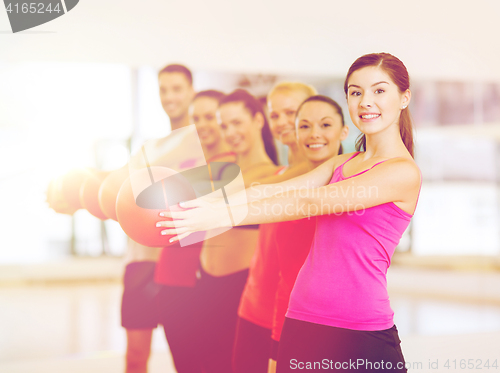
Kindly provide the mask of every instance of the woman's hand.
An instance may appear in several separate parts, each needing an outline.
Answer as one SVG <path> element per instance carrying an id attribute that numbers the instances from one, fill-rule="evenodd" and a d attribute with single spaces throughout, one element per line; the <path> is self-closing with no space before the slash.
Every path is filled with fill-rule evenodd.
<path id="1" fill-rule="evenodd" d="M 170 240 L 170 242 L 179 241 L 188 236 L 192 233 L 200 231 L 206 231 L 218 228 L 227 227 L 233 227 L 233 222 L 228 212 L 228 208 L 223 199 L 204 198 L 202 197 L 197 199 L 185 202 L 181 202 L 179 205 L 171 206 L 169 211 L 159 212 L 159 216 L 174 219 L 172 220 L 163 220 L 156 223 L 156 227 L 163 227 L 167 229 L 161 231 L 161 235 L 177 235 Z"/>

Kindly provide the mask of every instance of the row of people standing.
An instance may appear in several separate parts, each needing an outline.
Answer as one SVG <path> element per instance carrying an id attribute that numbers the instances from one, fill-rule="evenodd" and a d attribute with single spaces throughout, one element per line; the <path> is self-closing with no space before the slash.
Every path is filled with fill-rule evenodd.
<path id="1" fill-rule="evenodd" d="M 138 328 L 141 324 L 122 322 L 129 336 L 129 346 L 127 359 L 130 370 L 145 365 L 149 351 L 152 328 L 157 321 L 162 324 L 178 372 L 267 372 L 273 346 L 271 333 L 275 311 L 275 301 L 280 273 L 277 261 L 271 267 L 267 263 L 277 258 L 276 243 L 276 225 L 254 225 L 233 229 L 215 236 L 189 248 L 170 247 L 161 249 L 148 248 L 131 241 L 131 251 L 138 260 L 134 260 L 126 267 L 124 296 L 122 304 L 122 320 L 126 319 L 130 307 L 137 309 L 136 320 L 141 320 L 141 309 L 145 310 L 145 315 L 158 315 L 156 322 L 152 317 L 148 328 Z M 283 82 L 274 87 L 268 96 L 271 127 L 260 101 L 244 90 L 239 90 L 227 95 L 214 90 L 204 91 L 195 94 L 187 112 L 188 122 L 196 125 L 206 161 L 235 161 L 241 169 L 246 187 L 256 183 L 280 182 L 301 174 L 337 154 L 342 140 L 348 135 L 340 107 L 334 101 L 320 97 L 308 106 L 324 106 L 334 113 L 329 115 L 339 120 L 329 124 L 309 118 L 309 125 L 302 124 L 300 129 L 301 141 L 297 141 L 295 118 L 298 107 L 306 99 L 316 94 L 315 89 L 305 84 Z M 163 107 L 172 119 L 175 106 L 168 98 L 170 87 L 169 73 L 180 86 L 182 67 L 169 65 L 159 73 L 159 78 Z M 288 167 L 279 166 L 274 140 L 281 142 L 289 148 Z M 149 301 L 142 303 L 140 294 L 153 287 L 153 258 L 159 254 L 159 261 L 155 264 L 157 291 L 149 294 Z M 150 273 L 139 287 L 129 286 L 137 277 L 139 267 Z M 178 272 L 182 263 L 185 281 L 181 282 L 172 279 L 171 273 Z M 131 287 L 139 296 L 128 296 Z M 311 242 L 304 242 L 302 250 L 307 250 Z M 194 263 L 199 252 L 199 262 L 196 270 Z M 184 83 L 191 83 L 191 78 L 187 75 Z M 136 255 L 148 251 L 149 257 Z M 132 339 L 137 335 L 145 336 L 137 338 L 137 343 Z M 184 86 L 185 93 L 191 91 Z M 158 308 L 155 313 L 155 301 Z"/>
<path id="2" fill-rule="evenodd" d="M 127 333 L 126 372 L 146 372 L 151 349 L 152 332 L 158 324 L 162 325 L 178 372 L 245 372 L 266 371 L 271 350 L 271 328 L 274 309 L 274 291 L 277 287 L 279 270 L 276 266 L 266 268 L 260 264 L 274 254 L 275 227 L 270 225 L 253 225 L 231 230 L 186 248 L 173 245 L 162 248 L 145 247 L 129 238 L 127 251 L 121 311 L 122 325 Z M 296 140 L 295 115 L 300 102 L 316 93 L 315 89 L 303 83 L 280 83 L 267 95 L 271 126 L 261 102 L 246 91 L 238 90 L 228 95 L 215 90 L 194 92 L 191 72 L 183 65 L 168 65 L 158 73 L 160 100 L 174 130 L 195 124 L 205 157 L 189 163 L 191 167 L 208 162 L 236 162 L 241 169 L 246 187 L 256 182 L 277 182 L 302 174 L 310 168 L 304 156 L 305 142 L 301 146 Z M 161 149 L 168 148 L 168 137 L 150 141 L 148 147 L 154 149 L 155 159 L 149 159 L 150 164 L 161 166 L 165 159 Z M 288 147 L 288 166 L 279 166 L 275 140 Z M 129 169 L 128 165 L 109 174 L 122 180 L 128 175 Z M 335 155 L 337 143 L 333 143 L 322 151 L 324 159 Z M 175 161 L 181 165 L 190 153 L 174 152 L 180 158 Z M 142 153 L 133 154 L 129 163 L 140 163 Z M 263 299 L 259 288 L 266 288 L 270 299 Z M 259 338 L 259 327 L 263 325 L 265 338 Z M 265 319 L 264 324 L 252 315 L 259 315 Z M 247 276 L 251 267 L 252 275 Z"/>
<path id="3" fill-rule="evenodd" d="M 186 334 L 191 336 L 191 346 L 182 353 L 183 358 L 173 355 L 178 371 L 229 372 L 267 372 L 271 357 L 273 317 L 276 319 L 274 338 L 279 341 L 280 322 L 284 319 L 286 305 L 280 304 L 279 312 L 275 307 L 280 271 L 277 260 L 276 231 L 279 225 L 252 225 L 233 229 L 204 241 L 200 256 L 200 262 L 196 283 L 193 289 L 192 307 L 200 312 L 192 315 Z M 314 96 L 316 92 L 313 87 L 300 83 L 285 83 L 274 86 L 268 97 L 271 126 L 267 123 L 266 116 L 260 102 L 246 91 L 239 90 L 224 96 L 216 91 L 204 91 L 196 95 L 191 106 L 191 114 L 203 147 L 214 147 L 218 139 L 226 142 L 235 156 L 235 161 L 241 168 L 246 185 L 275 182 L 289 179 L 315 167 L 338 153 L 341 146 L 339 142 L 347 136 L 348 130 L 343 121 L 342 110 L 334 101 L 322 96 Z M 289 147 L 289 167 L 278 167 L 274 139 Z M 299 142 L 296 135 L 295 118 L 298 108 L 305 99 L 309 100 L 302 110 L 305 115 L 299 129 Z M 294 242 L 294 246 L 307 253 L 311 236 L 301 242 Z M 318 109 L 320 114 L 325 116 L 313 116 Z M 288 297 L 285 291 L 280 299 Z"/>
<path id="4" fill-rule="evenodd" d="M 121 319 L 126 321 L 127 309 L 135 307 L 137 320 L 143 315 L 153 315 L 149 324 L 123 324 L 128 332 L 127 368 L 129 372 L 145 372 L 151 337 L 151 330 L 159 321 L 162 325 L 178 372 L 274 372 L 278 359 L 278 371 L 294 370 L 291 362 L 301 355 L 303 359 L 318 358 L 318 343 L 325 348 L 320 350 L 339 359 L 357 356 L 388 357 L 395 362 L 403 362 L 396 331 L 390 324 L 392 317 L 386 301 L 382 307 L 383 321 L 376 325 L 368 323 L 331 322 L 325 317 L 309 317 L 299 302 L 313 298 L 320 313 L 328 313 L 323 304 L 306 291 L 308 281 L 318 287 L 309 291 L 327 296 L 330 288 L 338 299 L 360 301 L 356 294 L 346 294 L 337 289 L 340 284 L 318 283 L 313 270 L 301 269 L 306 259 L 305 267 L 312 268 L 315 262 L 309 253 L 311 246 L 317 253 L 326 250 L 318 245 L 317 217 L 309 215 L 306 219 L 292 221 L 284 216 L 253 218 L 256 222 L 272 224 L 241 226 L 188 247 L 173 245 L 160 249 L 140 248 L 149 253 L 160 253 L 156 266 L 151 258 L 135 260 L 127 266 Z M 270 128 L 261 104 L 246 91 L 239 90 L 225 96 L 215 91 L 206 91 L 194 96 L 190 72 L 181 65 L 169 65 L 158 74 L 163 107 L 171 119 L 172 127 L 189 124 L 188 105 L 192 120 L 196 125 L 207 162 L 220 159 L 236 162 L 241 168 L 246 186 L 281 182 L 287 185 L 304 184 L 308 177 L 301 174 L 312 175 L 311 180 L 327 179 L 332 183 L 339 182 L 338 170 L 342 171 L 344 164 L 362 153 L 358 152 L 331 159 L 342 152 L 341 142 L 348 134 L 340 106 L 328 97 L 316 95 L 313 88 L 299 83 L 279 83 L 268 95 Z M 409 102 L 410 94 L 393 73 L 401 73 L 401 62 L 390 55 L 365 55 L 346 79 L 346 95 L 371 97 L 350 108 L 351 119 L 365 135 L 358 146 L 365 151 L 378 142 L 366 122 L 375 121 L 383 114 L 395 112 L 403 116 L 406 105 L 398 111 L 393 106 Z M 353 256 L 343 263 L 348 255 L 344 253 L 336 258 L 334 268 L 356 283 L 356 270 L 380 299 L 384 298 L 383 278 L 385 274 L 383 266 L 365 276 L 367 262 Z M 393 208 L 407 214 L 389 242 L 381 243 L 390 260 L 400 228 L 408 222 L 416 203 L 409 195 L 402 204 L 399 200 L 391 201 Z M 412 150 L 406 142 L 409 129 L 406 122 L 399 126 L 399 116 L 393 123 L 384 123 L 393 131 L 397 126 L 397 136 L 406 148 L 390 145 L 398 158 L 411 158 Z M 271 134 L 289 148 L 289 166 L 284 168 L 277 165 Z M 372 158 L 381 162 L 371 164 L 371 157 L 355 164 L 354 170 L 362 169 L 348 178 L 364 174 L 371 175 L 373 167 L 394 157 L 379 155 Z M 389 103 L 375 100 L 371 96 L 385 92 L 381 87 L 371 88 L 385 83 L 390 86 Z M 279 343 L 292 288 L 295 295 L 294 310 L 288 311 L 283 335 L 285 340 Z M 369 309 L 378 313 L 380 307 L 366 293 Z M 293 289 L 299 270 L 302 277 L 300 289 Z M 339 353 L 345 341 L 349 342 L 349 353 Z M 310 349 L 304 348 L 305 336 L 311 337 Z M 354 73 L 357 84 L 348 85 L 349 78 Z M 130 269 L 139 265 L 146 269 L 134 273 Z M 321 220 L 320 233 L 330 224 Z M 354 317 L 370 317 L 362 312 L 355 312 Z M 331 280 L 324 267 L 319 274 Z M 374 287 L 370 282 L 374 277 L 380 284 Z M 325 329 L 323 325 L 335 329 L 335 333 Z M 341 310 L 340 315 L 347 318 L 351 317 Z M 341 336 L 337 329 L 349 331 Z M 348 330 L 364 331 L 359 335 Z M 352 271 L 342 269 L 346 264 Z M 351 94 L 351 86 L 358 90 Z M 360 107 L 366 110 L 360 114 Z"/>
<path id="5" fill-rule="evenodd" d="M 277 372 L 290 372 L 297 369 L 320 370 L 354 370 L 366 372 L 389 371 L 405 372 L 406 368 L 388 296 L 386 274 L 394 251 L 416 208 L 421 186 L 421 174 L 413 159 L 413 133 L 412 122 L 408 107 L 411 97 L 408 71 L 400 60 L 386 52 L 361 56 L 352 64 L 347 74 L 344 85 L 351 120 L 362 133 L 356 144 L 356 152 L 335 156 L 305 174 L 277 184 L 255 186 L 231 198 L 246 195 L 246 203 L 231 207 L 233 215 L 249 211 L 243 220 L 232 225 L 270 224 L 316 217 L 316 226 L 310 250 L 297 276 L 291 293 L 278 347 Z M 173 219 L 155 223 L 164 228 L 161 234 L 176 235 L 170 242 L 175 242 L 197 232 L 226 227 L 230 223 L 222 218 L 227 208 L 223 199 L 204 200 L 199 198 L 180 203 L 181 211 L 161 211 L 161 216 Z M 302 123 L 300 107 L 297 122 Z M 320 148 L 322 143 L 308 148 Z"/>
<path id="6" fill-rule="evenodd" d="M 272 352 L 278 342 L 291 288 L 311 244 L 315 220 L 307 220 L 301 223 L 309 228 L 308 233 L 302 231 L 298 225 L 292 226 L 288 223 L 241 226 L 204 241 L 200 257 L 200 265 L 193 303 L 200 312 L 194 319 L 192 355 L 199 359 L 202 372 L 262 372 L 273 371 L 276 358 Z M 275 86 L 268 95 L 270 129 L 260 102 L 246 91 L 238 90 L 213 102 L 212 111 L 207 117 L 215 118 L 217 109 L 220 123 L 214 123 L 214 131 L 219 126 L 224 138 L 236 156 L 235 161 L 241 168 L 246 185 L 284 181 L 312 169 L 340 152 L 342 140 L 349 134 L 340 106 L 329 98 L 317 95 L 313 87 L 300 83 L 283 82 Z M 271 131 L 275 139 L 289 147 L 289 167 L 277 167 Z M 291 262 L 284 259 L 278 260 L 278 231 L 283 233 L 284 247 L 291 245 L 294 251 Z M 192 105 L 193 115 L 204 105 L 195 98 Z M 198 124 L 198 132 L 203 136 L 203 128 Z M 294 234 L 287 229 L 299 228 Z M 194 115 L 194 121 L 197 125 L 199 116 Z M 289 240 L 292 235 L 298 240 Z M 208 94 L 201 92 L 200 97 Z M 296 130 L 296 115 L 298 126 Z"/>

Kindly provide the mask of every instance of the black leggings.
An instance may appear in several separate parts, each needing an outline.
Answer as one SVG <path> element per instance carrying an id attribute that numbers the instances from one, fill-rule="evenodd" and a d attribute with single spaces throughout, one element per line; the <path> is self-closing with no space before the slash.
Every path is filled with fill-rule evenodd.
<path id="1" fill-rule="evenodd" d="M 386 330 L 376 331 L 362 331 L 339 328 L 286 318 L 280 340 L 277 364 L 277 373 L 292 372 L 302 369 L 309 371 L 345 371 L 374 373 L 383 371 L 394 372 L 406 372 L 404 358 L 400 346 L 400 342 L 396 326 Z"/>
<path id="2" fill-rule="evenodd" d="M 234 346 L 233 361 L 233 369 L 234 373 L 267 373 L 270 355 L 271 341 L 271 329 L 265 328 L 239 317 L 238 320 Z"/>
<path id="3" fill-rule="evenodd" d="M 200 269 L 200 277 L 196 284 L 197 306 L 200 312 L 198 321 L 199 343 L 202 369 L 204 373 L 232 373 L 232 357 L 237 321 L 237 312 L 240 300 L 248 275 L 248 269 L 224 276 L 213 276 Z"/>
<path id="4" fill-rule="evenodd" d="M 163 325 L 165 335 L 171 352 L 175 367 L 178 373 L 202 373 L 200 361 L 198 334 L 197 323 L 199 308 L 197 306 L 195 288 L 191 287 L 162 286 L 159 298 L 159 305 L 160 321 Z"/>

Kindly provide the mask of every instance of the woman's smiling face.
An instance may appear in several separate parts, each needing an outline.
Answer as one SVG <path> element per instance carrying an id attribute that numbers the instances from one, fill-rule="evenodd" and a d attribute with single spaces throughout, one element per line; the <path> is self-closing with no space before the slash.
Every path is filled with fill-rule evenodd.
<path id="1" fill-rule="evenodd" d="M 348 127 L 343 125 L 341 116 L 335 108 L 326 102 L 318 101 L 309 101 L 303 105 L 297 115 L 297 125 L 298 143 L 304 152 L 306 158 L 314 164 L 319 164 L 338 154 L 341 141 L 347 137 L 348 133 Z"/>
<path id="2" fill-rule="evenodd" d="M 192 123 L 195 124 L 202 146 L 209 147 L 215 145 L 221 137 L 219 125 L 217 120 L 216 113 L 218 106 L 218 102 L 216 99 L 208 97 L 199 97 L 193 101 L 190 107 L 190 114 Z"/>
<path id="3" fill-rule="evenodd" d="M 359 69 L 352 73 L 348 81 L 348 86 L 347 99 L 350 116 L 354 124 L 362 133 L 369 135 L 384 131 L 388 128 L 395 126 L 399 126 L 399 119 L 402 108 L 409 103 L 410 96 L 409 91 L 401 93 L 396 85 L 391 79 L 388 74 L 378 67 L 370 66 Z"/>
<path id="4" fill-rule="evenodd" d="M 245 106 L 243 102 L 229 102 L 220 106 L 218 112 L 221 131 L 225 140 L 231 147 L 234 152 L 239 154 L 248 152 L 256 141 L 260 138 L 263 125 L 263 119 L 258 112 L 253 118 L 250 112 Z"/>

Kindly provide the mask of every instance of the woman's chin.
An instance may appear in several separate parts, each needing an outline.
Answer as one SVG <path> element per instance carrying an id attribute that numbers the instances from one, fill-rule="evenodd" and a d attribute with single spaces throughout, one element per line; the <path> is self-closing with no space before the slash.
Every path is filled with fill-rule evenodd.
<path id="1" fill-rule="evenodd" d="M 285 135 L 284 135 L 279 138 L 279 140 L 283 145 L 290 146 L 291 146 L 297 143 L 296 137 L 294 133 L 289 133 Z"/>
<path id="2" fill-rule="evenodd" d="M 239 154 L 241 154 L 246 153 L 247 149 L 247 147 L 242 143 L 237 144 L 239 145 L 231 145 L 231 150 L 236 153 Z"/>
<path id="3" fill-rule="evenodd" d="M 211 137 L 208 137 L 204 139 L 202 138 L 200 138 L 200 142 L 203 147 L 208 148 L 209 148 L 215 145 L 216 141 L 216 140 Z"/>

